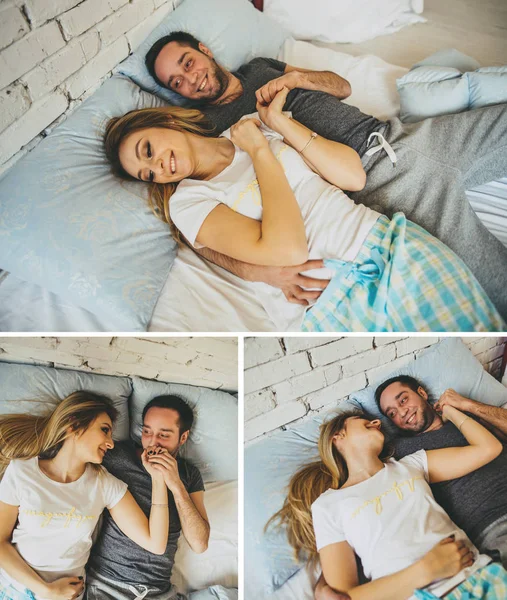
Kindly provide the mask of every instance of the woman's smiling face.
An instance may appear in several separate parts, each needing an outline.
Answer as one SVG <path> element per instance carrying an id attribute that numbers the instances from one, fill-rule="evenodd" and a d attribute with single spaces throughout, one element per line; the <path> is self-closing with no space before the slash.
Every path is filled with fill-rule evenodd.
<path id="1" fill-rule="evenodd" d="M 163 183 L 175 183 L 189 177 L 194 173 L 196 162 L 194 153 L 189 142 L 189 134 L 178 131 L 162 128 L 148 128 L 129 134 L 121 143 L 119 149 L 119 159 L 126 172 L 133 177 L 148 182 Z"/>

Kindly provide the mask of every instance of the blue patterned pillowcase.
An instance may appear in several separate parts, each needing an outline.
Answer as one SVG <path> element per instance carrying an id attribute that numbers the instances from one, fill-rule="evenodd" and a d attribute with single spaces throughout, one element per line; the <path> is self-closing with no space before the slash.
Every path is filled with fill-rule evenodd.
<path id="1" fill-rule="evenodd" d="M 256 57 L 276 58 L 283 43 L 290 35 L 282 26 L 254 8 L 249 0 L 184 0 L 180 6 L 163 20 L 133 54 L 119 65 L 118 71 L 129 77 L 142 88 L 174 104 L 184 104 L 186 100 L 177 94 L 157 84 L 148 71 L 145 65 L 145 57 L 152 45 L 159 39 L 175 31 L 185 31 L 190 33 L 212 50 L 217 61 L 229 70 L 233 71 Z"/>
<path id="2" fill-rule="evenodd" d="M 0 180 L 0 267 L 19 278 L 46 288 L 75 305 L 85 308 L 110 324 L 110 330 L 127 331 L 146 331 L 157 299 L 175 258 L 176 246 L 170 235 L 168 227 L 154 216 L 146 202 L 146 184 L 121 181 L 112 175 L 104 153 L 102 140 L 105 124 L 110 117 L 121 115 L 133 109 L 165 105 L 163 101 L 141 90 L 126 77 L 114 76 L 72 114 L 32 151 L 7 171 Z"/>
<path id="3" fill-rule="evenodd" d="M 62 400 L 75 391 L 89 391 L 109 397 L 118 411 L 118 416 L 114 425 L 113 438 L 117 440 L 126 440 L 129 436 L 129 423 L 128 400 L 132 391 L 132 385 L 129 378 L 103 375 L 67 369 L 58 369 L 46 367 L 22 364 L 0 363 L 0 414 L 28 413 L 33 414 L 44 414 L 51 405 L 55 406 L 58 400 Z"/>
<path id="4" fill-rule="evenodd" d="M 131 427 L 130 438 L 140 441 L 143 408 L 150 400 L 159 395 L 177 395 L 189 403 L 194 413 L 194 423 L 188 440 L 182 448 L 181 455 L 198 467 L 205 483 L 212 481 L 237 480 L 238 476 L 238 418 L 237 399 L 229 393 L 191 385 L 156 382 L 132 376 L 133 392 L 130 401 Z"/>

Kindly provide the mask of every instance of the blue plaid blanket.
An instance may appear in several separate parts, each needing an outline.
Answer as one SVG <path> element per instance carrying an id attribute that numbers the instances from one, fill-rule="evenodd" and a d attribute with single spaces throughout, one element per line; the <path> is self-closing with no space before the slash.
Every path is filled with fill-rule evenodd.
<path id="1" fill-rule="evenodd" d="M 398 331 L 410 332 L 429 331 L 435 332 L 504 331 L 506 326 L 501 317 L 471 272 L 453 252 L 423 229 L 406 219 L 403 213 L 396 213 L 391 221 L 384 216 L 380 217 L 372 229 L 353 263 L 334 259 L 325 261 L 326 266 L 334 270 L 335 274 L 316 304 L 307 311 L 301 329 L 308 332 L 337 331 L 393 332 Z"/>

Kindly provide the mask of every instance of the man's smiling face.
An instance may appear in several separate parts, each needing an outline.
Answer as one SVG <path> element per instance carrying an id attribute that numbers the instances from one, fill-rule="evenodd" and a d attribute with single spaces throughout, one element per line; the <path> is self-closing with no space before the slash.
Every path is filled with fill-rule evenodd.
<path id="1" fill-rule="evenodd" d="M 427 401 L 428 397 L 424 389 L 420 386 L 417 391 L 412 390 L 408 385 L 400 382 L 394 382 L 388 385 L 382 393 L 379 402 L 381 410 L 398 428 L 415 433 L 420 433 L 424 431 L 432 424 L 434 417 L 434 412 Z"/>
<path id="2" fill-rule="evenodd" d="M 182 96 L 194 100 L 212 103 L 220 99 L 226 90 L 229 82 L 228 74 L 216 63 L 210 50 L 199 42 L 199 50 L 190 46 L 174 41 L 165 45 L 159 53 L 154 64 L 155 73 L 163 85 Z"/>

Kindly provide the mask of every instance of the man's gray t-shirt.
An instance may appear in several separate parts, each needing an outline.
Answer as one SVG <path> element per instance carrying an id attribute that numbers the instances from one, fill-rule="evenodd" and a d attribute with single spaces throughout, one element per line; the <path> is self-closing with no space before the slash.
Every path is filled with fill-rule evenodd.
<path id="1" fill-rule="evenodd" d="M 109 511 L 104 510 L 104 519 L 97 542 L 93 547 L 89 563 L 93 570 L 111 579 L 125 583 L 152 586 L 164 592 L 170 588 L 170 578 L 181 528 L 179 517 L 172 494 L 168 490 L 169 516 L 170 521 L 168 542 L 164 555 L 156 555 L 142 548 L 123 534 L 111 517 Z M 149 517 L 151 506 L 151 477 L 144 468 L 136 452 L 136 446 L 132 441 L 116 442 L 114 449 L 108 452 L 103 462 L 108 471 L 126 483 L 129 490 L 145 514 Z M 179 457 L 177 459 L 180 478 L 189 494 L 204 490 L 202 478 L 198 469 L 186 460 Z"/>
<path id="2" fill-rule="evenodd" d="M 474 543 L 479 535 L 491 524 L 498 519 L 507 515 L 507 449 L 505 445 L 502 452 L 495 460 L 463 477 L 430 485 L 436 500 L 446 511 L 457 526 L 465 530 Z M 469 445 L 466 439 L 452 423 L 447 422 L 440 429 L 411 437 L 398 438 L 394 440 L 395 452 L 395 458 L 399 459 L 421 449 L 428 450 Z"/>
<path id="3" fill-rule="evenodd" d="M 347 145 L 353 148 L 362 156 L 368 147 L 368 136 L 375 131 L 382 132 L 386 127 L 387 123 L 365 114 L 355 107 L 346 104 L 334 96 L 323 92 L 299 89 L 290 90 L 284 110 L 292 112 L 292 117 L 321 136 Z M 275 59 L 257 58 L 242 66 L 234 75 L 242 82 L 243 92 L 241 96 L 229 103 L 216 105 L 199 106 L 200 110 L 208 117 L 215 126 L 218 133 L 222 133 L 245 115 L 256 112 L 256 90 L 284 73 L 286 64 Z"/>

